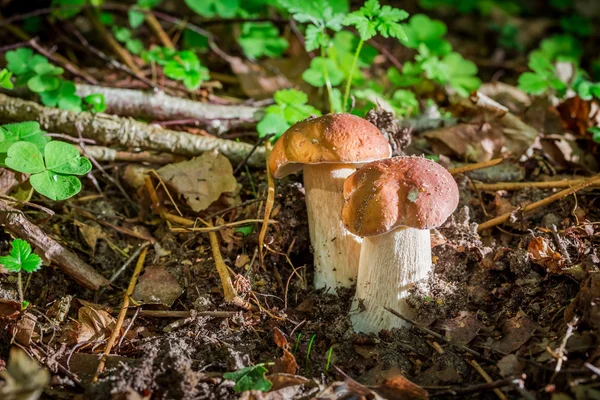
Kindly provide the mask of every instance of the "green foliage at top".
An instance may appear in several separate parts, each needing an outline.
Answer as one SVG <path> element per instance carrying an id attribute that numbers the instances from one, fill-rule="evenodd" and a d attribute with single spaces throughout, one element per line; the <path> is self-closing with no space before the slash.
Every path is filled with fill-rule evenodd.
<path id="1" fill-rule="evenodd" d="M 12 72 L 10 72 L 6 69 L 1 69 L 0 72 L 0 88 L 7 89 L 13 89 L 14 85 L 12 81 L 11 82 Z"/>
<path id="2" fill-rule="evenodd" d="M 279 0 L 280 6 L 289 12 L 296 21 L 309 24 L 305 33 L 305 47 L 308 52 L 320 48 L 326 48 L 330 43 L 331 38 L 327 30 L 336 32 L 342 30 L 342 23 L 345 16 L 343 12 L 335 11 L 331 4 L 327 1 L 313 0 L 300 1 L 294 0 Z"/>
<path id="3" fill-rule="evenodd" d="M 25 122 L 0 126 L 0 156 L 1 164 L 15 171 L 30 175 L 30 183 L 36 191 L 53 200 L 63 200 L 73 196 L 81 190 L 81 183 L 75 175 L 83 175 L 91 171 L 91 163 L 87 158 L 80 156 L 76 147 L 71 144 L 57 141 L 52 141 L 41 129 L 37 122 Z"/>
<path id="4" fill-rule="evenodd" d="M 34 54 L 32 50 L 28 48 L 20 48 L 13 51 L 6 52 L 5 57 L 7 61 L 7 69 L 17 77 L 16 82 L 16 86 L 25 86 L 33 92 L 38 94 L 42 103 L 47 106 L 78 112 L 82 111 L 83 107 L 83 102 L 81 98 L 76 95 L 76 88 L 73 82 L 65 80 L 61 76 L 64 70 L 51 64 L 47 58 L 38 54 Z M 105 111 L 102 109 L 94 107 L 96 111 Z"/>
<path id="5" fill-rule="evenodd" d="M 185 0 L 185 3 L 196 13 L 204 17 L 214 17 L 216 16 L 224 18 L 231 18 L 235 16 L 240 6 L 240 0 Z"/>
<path id="6" fill-rule="evenodd" d="M 52 0 L 52 6 L 57 8 L 53 11 L 53 15 L 59 18 L 68 19 L 73 17 L 82 11 L 87 2 L 86 0 Z"/>
<path id="7" fill-rule="evenodd" d="M 30 245 L 27 241 L 20 239 L 14 239 L 11 243 L 11 250 L 7 256 L 0 257 L 0 263 L 8 270 L 12 272 L 18 273 L 22 271 L 29 273 L 35 272 L 41 268 L 42 260 L 39 256 L 32 252 L 32 249 Z"/>
<path id="8" fill-rule="evenodd" d="M 544 39 L 540 44 L 540 48 L 536 51 L 540 52 L 542 56 L 551 61 L 564 61 L 578 63 L 583 53 L 582 47 L 579 41 L 571 35 L 563 34 L 565 35 L 554 35 L 549 38 Z"/>
<path id="9" fill-rule="evenodd" d="M 257 130 L 260 138 L 270 134 L 275 134 L 276 139 L 294 124 L 311 116 L 320 116 L 321 114 L 319 110 L 307 104 L 308 98 L 306 94 L 300 91 L 293 89 L 284 89 L 276 92 L 274 96 L 275 104 L 266 108 L 265 112 L 265 116 L 257 125 Z"/>
<path id="10" fill-rule="evenodd" d="M 363 6 L 358 10 L 347 15 L 343 20 L 343 24 L 353 26 L 358 30 L 361 40 L 365 41 L 370 39 L 379 33 L 382 37 L 392 37 L 403 40 L 407 40 L 403 28 L 399 21 L 406 19 L 409 15 L 406 11 L 391 7 L 390 5 L 381 6 L 378 0 L 367 0 Z"/>
<path id="11" fill-rule="evenodd" d="M 594 142 L 599 143 L 600 143 L 600 127 L 591 127 L 587 130 L 592 134 L 592 138 Z"/>
<path id="12" fill-rule="evenodd" d="M 280 57 L 289 45 L 288 41 L 284 38 L 280 36 L 279 31 L 271 22 L 255 23 L 250 22 L 242 24 L 241 34 L 237 39 L 246 56 L 251 59 L 256 59 L 263 56 L 270 57 Z"/>
<path id="13" fill-rule="evenodd" d="M 434 20 L 423 14 L 416 14 L 412 16 L 407 24 L 402 24 L 407 38 L 404 43 L 408 47 L 417 50 L 422 43 L 435 55 L 445 55 L 452 51 L 452 46 L 444 38 L 447 32 L 447 28 L 445 24 L 438 20 Z"/>
<path id="14" fill-rule="evenodd" d="M 209 79 L 209 70 L 201 64 L 200 60 L 194 52 L 189 50 L 178 51 L 170 48 L 155 46 L 149 51 L 142 52 L 142 58 L 147 62 L 154 62 L 164 67 L 164 74 L 171 79 L 182 81 L 185 87 L 191 90 L 195 90 L 200 87 L 201 83 Z"/>
<path id="15" fill-rule="evenodd" d="M 519 77 L 518 86 L 521 90 L 534 95 L 539 95 L 546 92 L 551 89 L 555 90 L 559 96 L 563 96 L 566 92 L 567 87 L 566 84 L 556 77 L 556 70 L 554 66 L 547 57 L 546 58 L 542 52 L 534 52 L 531 53 L 528 65 L 532 72 L 525 72 Z"/>
<path id="16" fill-rule="evenodd" d="M 270 390 L 272 386 L 271 382 L 264 377 L 267 370 L 264 363 L 263 363 L 248 367 L 232 372 L 223 373 L 224 378 L 235 382 L 234 391 L 239 393 L 245 391 L 254 390 L 266 392 Z"/>
<path id="17" fill-rule="evenodd" d="M 584 37 L 588 36 L 592 34 L 594 29 L 590 21 L 586 18 L 580 15 L 575 14 L 572 14 L 561 17 L 560 22 L 561 27 L 565 32 Z"/>

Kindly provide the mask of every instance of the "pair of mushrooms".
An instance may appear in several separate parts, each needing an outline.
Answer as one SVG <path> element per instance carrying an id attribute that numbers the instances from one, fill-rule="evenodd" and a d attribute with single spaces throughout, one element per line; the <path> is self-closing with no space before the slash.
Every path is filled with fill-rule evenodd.
<path id="1" fill-rule="evenodd" d="M 405 301 L 410 286 L 427 275 L 432 265 L 429 229 L 441 225 L 458 205 L 458 187 L 448 171 L 433 161 L 420 157 L 391 157 L 391 149 L 388 141 L 374 125 L 359 117 L 349 114 L 329 114 L 321 117 L 299 122 L 286 131 L 274 146 L 269 161 L 269 168 L 273 177 L 278 179 L 303 169 L 310 237 L 313 248 L 315 272 L 314 283 L 316 288 L 331 288 L 348 287 L 356 282 L 357 286 L 352 309 L 364 309 L 350 317 L 356 332 L 372 332 L 404 326 L 403 321 L 386 311 L 383 307 L 390 307 L 405 315 L 411 312 Z"/>

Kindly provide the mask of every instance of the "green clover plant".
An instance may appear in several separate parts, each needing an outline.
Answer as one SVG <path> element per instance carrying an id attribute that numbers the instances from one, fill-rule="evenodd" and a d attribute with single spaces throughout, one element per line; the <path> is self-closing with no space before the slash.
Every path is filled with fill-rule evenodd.
<path id="1" fill-rule="evenodd" d="M 288 41 L 279 35 L 279 30 L 272 23 L 268 22 L 256 23 L 249 22 L 242 24 L 241 34 L 238 38 L 239 43 L 246 56 L 251 59 L 257 59 L 263 56 L 270 57 L 280 57 L 289 45 Z"/>
<path id="2" fill-rule="evenodd" d="M 231 18 L 235 16 L 240 7 L 240 0 L 185 0 L 186 5 L 198 14 L 204 17 L 213 17 L 218 16 L 224 18 Z"/>
<path id="3" fill-rule="evenodd" d="M 308 98 L 306 94 L 300 91 L 293 89 L 284 89 L 276 92 L 274 96 L 275 104 L 266 108 L 264 117 L 257 125 L 257 130 L 260 138 L 270 134 L 275 134 L 274 141 L 294 124 L 311 116 L 320 116 L 321 114 L 319 110 L 307 104 Z"/>
<path id="4" fill-rule="evenodd" d="M 11 78 L 13 74 L 6 69 L 1 69 L 0 72 L 0 88 L 6 89 L 10 89 L 9 90 L 14 88 L 14 84 L 11 80 Z"/>
<path id="5" fill-rule="evenodd" d="M 178 51 L 164 47 L 153 47 L 150 51 L 142 52 L 142 58 L 147 62 L 152 62 L 161 65 L 166 76 L 174 80 L 182 81 L 185 87 L 191 90 L 195 90 L 200 87 L 201 83 L 209 79 L 209 71 L 206 67 L 202 65 L 198 57 L 193 51 L 189 50 Z"/>
<path id="6" fill-rule="evenodd" d="M 11 243 L 11 250 L 7 256 L 0 256 L 0 262 L 7 270 L 18 274 L 18 289 L 20 301 L 23 309 L 26 308 L 29 303 L 24 300 L 23 293 L 21 272 L 32 273 L 40 269 L 42 264 L 42 259 L 32 251 L 30 244 L 26 241 L 21 239 L 14 239 Z"/>
<path id="7" fill-rule="evenodd" d="M 544 56 L 543 52 L 531 52 L 528 65 L 532 72 L 526 72 L 521 75 L 518 80 L 518 87 L 525 92 L 535 95 L 539 95 L 553 89 L 559 96 L 563 96 L 566 92 L 568 86 L 556 76 L 556 69 L 550 60 Z"/>
<path id="8" fill-rule="evenodd" d="M 234 391 L 238 393 L 251 390 L 254 390 L 266 392 L 270 390 L 273 384 L 265 377 L 265 373 L 268 371 L 265 362 L 248 367 L 232 372 L 223 373 L 224 378 L 235 382 Z"/>

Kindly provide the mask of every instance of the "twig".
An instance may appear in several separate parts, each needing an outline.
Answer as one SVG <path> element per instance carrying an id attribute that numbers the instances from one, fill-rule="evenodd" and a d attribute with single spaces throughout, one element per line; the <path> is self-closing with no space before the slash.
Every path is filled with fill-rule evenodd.
<path id="1" fill-rule="evenodd" d="M 175 47 L 169 36 L 167 34 L 162 27 L 160 23 L 156 18 L 156 17 L 152 12 L 148 12 L 145 16 L 145 20 L 148 25 L 163 45 L 164 46 L 173 50 Z"/>
<path id="2" fill-rule="evenodd" d="M 261 222 L 265 223 L 264 219 L 249 219 L 245 220 L 237 221 L 216 226 L 211 226 L 202 228 L 198 227 L 170 228 L 171 232 L 178 233 L 194 232 L 205 233 L 210 233 L 220 231 L 229 228 L 242 225 L 248 225 L 248 224 Z M 278 222 L 274 220 L 269 220 L 265 222 L 271 225 Z"/>
<path id="3" fill-rule="evenodd" d="M 112 285 L 116 280 L 126 269 L 141 253 L 144 249 L 150 245 L 150 242 L 146 242 L 141 245 L 111 277 L 109 281 Z"/>
<path id="4" fill-rule="evenodd" d="M 557 356 L 557 362 L 554 373 L 550 381 L 551 383 L 560 371 L 563 363 L 566 359 L 565 353 L 568 340 L 573 334 L 576 326 L 578 322 L 578 318 L 579 317 L 575 316 L 572 321 L 567 324 L 567 329 L 559 347 L 556 352 Z"/>
<path id="5" fill-rule="evenodd" d="M 137 75 L 141 75 L 141 72 L 130 53 L 118 43 L 116 39 L 108 32 L 105 26 L 101 23 L 95 10 L 91 8 L 86 8 L 85 11 L 86 15 L 105 43 L 109 46 L 125 65 L 126 65 Z"/>
<path id="6" fill-rule="evenodd" d="M 488 375 L 486 371 L 482 368 L 476 360 L 468 359 L 467 362 L 472 365 L 475 370 L 487 381 L 485 382 L 491 383 L 493 382 L 492 378 Z M 504 393 L 497 388 L 492 389 L 494 392 L 500 400 L 508 400 Z"/>
<path id="7" fill-rule="evenodd" d="M 585 188 L 592 185 L 600 183 L 600 174 L 587 179 L 581 183 L 568 189 L 563 190 L 541 200 L 524 206 L 521 210 L 523 212 L 527 212 L 545 206 Z M 478 232 L 501 224 L 507 221 L 513 213 L 514 211 L 503 214 L 478 225 Z"/>
<path id="8" fill-rule="evenodd" d="M 107 162 L 118 161 L 122 161 L 136 163 L 145 163 L 162 165 L 182 161 L 186 159 L 184 157 L 166 153 L 162 153 L 158 154 L 153 152 L 146 151 L 136 152 L 120 151 L 108 147 L 100 146 L 86 146 L 87 154 L 99 161 Z M 84 154 L 83 150 L 79 146 L 80 154 Z M 74 139 L 72 137 L 64 135 L 68 138 Z"/>
<path id="9" fill-rule="evenodd" d="M 451 341 L 445 337 L 425 327 L 419 325 L 415 322 L 399 313 L 397 311 L 387 307 L 383 308 L 401 319 L 410 324 L 416 328 L 434 337 L 460 349 L 470 354 L 487 361 L 492 361 L 487 357 L 480 353 L 465 346 Z"/>
<path id="10" fill-rule="evenodd" d="M 95 85 L 99 84 L 97 80 L 86 72 L 81 70 L 65 58 L 63 57 L 59 57 L 55 54 L 48 51 L 37 43 L 36 39 L 30 39 L 29 44 L 33 49 L 50 60 L 54 63 L 61 66 L 74 75 L 80 77 L 89 83 Z"/>
<path id="11" fill-rule="evenodd" d="M 267 197 L 266 204 L 265 202 L 264 220 L 259 236 L 258 242 L 260 261 L 263 269 L 266 269 L 264 262 L 264 239 L 266 234 L 271 213 L 274 203 L 275 190 L 274 185 L 274 181 L 269 169 L 268 162 L 269 156 L 272 149 L 270 141 L 266 141 L 266 155 L 267 163 L 266 168 L 268 188 Z"/>
<path id="12" fill-rule="evenodd" d="M 168 130 L 138 122 L 131 119 L 101 114 L 94 114 L 87 112 L 80 113 L 42 106 L 36 103 L 0 94 L 0 119 L 4 122 L 19 122 L 36 120 L 42 123 L 43 127 L 48 131 L 65 133 L 74 136 L 79 135 L 74 125 L 79 123 L 83 127 L 82 136 L 88 138 L 96 140 L 99 144 L 107 145 L 118 144 L 125 147 L 137 147 L 149 150 L 161 151 L 190 156 L 195 156 L 207 151 L 217 150 L 235 163 L 240 162 L 254 148 L 250 144 Z M 264 147 L 259 147 L 252 155 L 248 161 L 248 165 L 264 167 L 265 158 Z"/>
<path id="13" fill-rule="evenodd" d="M 142 270 L 147 252 L 147 247 L 142 250 L 128 287 L 123 299 L 122 306 L 113 330 L 105 347 L 104 352 L 101 358 L 92 382 L 98 382 L 98 377 L 103 371 L 108 357 L 120 332 L 129 304 L 131 294 L 132 295 L 136 285 L 138 276 L 139 276 Z"/>
<path id="14" fill-rule="evenodd" d="M 248 160 L 256 150 L 262 143 L 267 141 L 271 139 L 270 138 L 274 136 L 273 134 L 269 134 L 269 135 L 259 138 L 256 142 L 253 148 L 248 154 L 245 159 L 240 162 L 234 170 L 232 174 L 236 175 L 239 170 L 245 165 Z M 269 144 L 267 147 L 271 146 Z M 268 160 L 268 156 L 267 154 L 267 158 Z M 268 165 L 267 168 L 268 170 Z"/>
<path id="15" fill-rule="evenodd" d="M 125 235 L 126 235 L 150 242 L 152 244 L 156 243 L 156 240 L 153 236 L 137 232 L 126 228 L 120 227 L 102 219 L 98 217 L 89 211 L 77 206 L 72 206 L 72 208 L 76 210 L 76 212 L 90 219 Z"/>
<path id="16" fill-rule="evenodd" d="M 467 165 L 461 167 L 451 168 L 447 170 L 454 175 L 460 174 L 472 171 L 486 168 L 500 164 L 504 161 L 503 157 L 491 160 L 473 164 Z"/>
<path id="17" fill-rule="evenodd" d="M 21 211 L 13 208 L 3 201 L 0 200 L 0 224 L 4 226 L 7 231 L 20 238 L 26 240 L 36 248 L 46 260 L 56 263 L 59 268 L 66 274 L 85 287 L 92 290 L 97 290 L 101 287 L 107 285 L 108 281 L 91 267 L 85 263 L 75 254 L 61 245 L 42 231 L 39 227 L 28 220 Z"/>
<path id="18" fill-rule="evenodd" d="M 187 318 L 192 316 L 192 312 L 188 311 L 156 310 L 141 310 L 139 313 L 139 317 L 160 318 Z M 196 316 L 204 317 L 225 318 L 230 318 L 235 316 L 240 313 L 236 311 L 195 311 L 193 314 Z M 134 310 L 129 310 L 127 315 L 132 315 Z"/>
<path id="19" fill-rule="evenodd" d="M 368 43 L 371 45 L 384 55 L 385 58 L 393 64 L 395 68 L 397 68 L 399 72 L 402 72 L 403 66 L 401 62 L 395 57 L 391 53 L 385 46 L 378 43 L 374 40 L 370 40 Z"/>
<path id="20" fill-rule="evenodd" d="M 429 395 L 430 398 L 434 397 L 449 396 L 457 396 L 470 394 L 477 393 L 489 390 L 508 386 L 513 385 L 513 381 L 522 381 L 527 378 L 524 373 L 520 378 L 510 377 L 488 383 L 475 385 L 467 387 L 459 388 L 453 388 L 437 392 Z"/>
<path id="21" fill-rule="evenodd" d="M 508 182 L 486 183 L 475 183 L 473 184 L 476 189 L 486 191 L 500 191 L 498 190 L 513 191 L 520 190 L 526 188 L 548 189 L 563 188 L 570 188 L 585 182 L 586 179 L 572 179 L 574 180 L 565 179 L 563 180 L 536 182 Z M 593 186 L 600 186 L 600 182 L 593 184 Z"/>
<path id="22" fill-rule="evenodd" d="M 123 341 L 129 331 L 133 325 L 140 312 L 141 308 L 142 307 L 137 307 L 128 325 L 121 336 L 117 345 L 117 349 L 120 349 Z"/>
<path id="23" fill-rule="evenodd" d="M 222 210 L 218 211 L 215 212 L 206 217 L 207 220 L 211 220 L 215 217 L 220 215 L 225 214 L 238 208 L 244 207 L 248 205 L 256 203 L 262 201 L 266 199 L 266 197 L 261 197 L 249 200 L 248 200 L 237 205 L 231 206 Z"/>

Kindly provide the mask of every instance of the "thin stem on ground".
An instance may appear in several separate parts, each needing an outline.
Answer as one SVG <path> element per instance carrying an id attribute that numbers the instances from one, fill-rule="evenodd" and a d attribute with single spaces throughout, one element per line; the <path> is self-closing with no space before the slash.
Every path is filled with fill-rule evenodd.
<path id="1" fill-rule="evenodd" d="M 347 81 L 343 99 L 342 108 L 346 112 L 346 105 L 348 101 L 354 73 L 356 66 L 364 41 L 361 39 L 356 50 L 350 70 L 349 77 Z"/>

